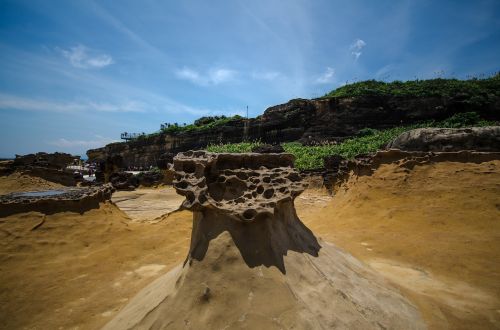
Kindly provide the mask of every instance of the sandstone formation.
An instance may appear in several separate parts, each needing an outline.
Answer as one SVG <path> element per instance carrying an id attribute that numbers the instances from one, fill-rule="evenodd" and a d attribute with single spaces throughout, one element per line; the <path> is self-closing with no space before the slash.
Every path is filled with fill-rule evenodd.
<path id="1" fill-rule="evenodd" d="M 299 175 L 293 168 L 293 156 L 289 154 L 213 154 L 202 151 L 179 153 L 174 159 L 176 178 L 174 185 L 179 194 L 187 196 L 182 207 L 193 211 L 193 225 L 190 248 L 186 261 L 142 290 L 104 329 L 177 329 L 181 328 L 204 329 L 231 329 L 235 328 L 264 329 L 423 329 L 425 326 L 417 310 L 381 277 L 348 254 L 325 242 L 320 243 L 309 229 L 297 218 L 293 200 L 304 188 Z"/>
<path id="2" fill-rule="evenodd" d="M 485 119 L 500 120 L 500 100 L 493 96 L 480 106 L 473 105 L 468 98 L 461 95 L 450 97 L 407 97 L 370 95 L 361 97 L 316 99 L 312 100 L 296 99 L 284 104 L 268 108 L 262 115 L 252 119 L 234 119 L 225 124 L 208 129 L 182 132 L 174 134 L 161 134 L 121 143 L 113 143 L 104 147 L 87 151 L 88 158 L 92 161 L 103 160 L 112 155 L 121 155 L 125 166 L 157 166 L 161 156 L 166 153 L 175 153 L 192 149 L 203 149 L 209 144 L 241 142 L 245 139 L 252 141 L 257 140 L 271 144 L 298 140 L 305 144 L 326 141 L 340 140 L 355 135 L 364 128 L 384 129 L 431 119 L 436 120 L 445 119 L 458 112 L 475 111 Z"/>
<path id="3" fill-rule="evenodd" d="M 112 192 L 114 191 L 111 185 L 105 185 L 81 188 L 66 188 L 43 191 L 24 192 L 18 193 L 12 193 L 5 195 L 0 195 L 0 217 L 4 217 L 12 214 L 32 211 L 41 212 L 45 214 L 51 214 L 61 212 L 69 211 L 82 213 L 90 209 L 98 207 L 100 203 L 111 199 Z"/>
<path id="4" fill-rule="evenodd" d="M 326 157 L 324 162 L 325 168 L 323 175 L 325 187 L 332 193 L 337 187 L 347 180 L 351 175 L 358 176 L 370 175 L 381 166 L 385 164 L 397 163 L 399 166 L 411 169 L 416 166 L 440 162 L 479 163 L 495 160 L 500 160 L 500 152 L 483 152 L 468 150 L 445 152 L 407 151 L 396 149 L 378 151 L 376 153 L 365 155 L 360 155 L 351 160 L 343 159 L 338 156 L 334 156 Z"/>
<path id="5" fill-rule="evenodd" d="M 65 153 L 48 153 L 40 152 L 35 154 L 22 155 L 16 155 L 16 158 L 12 161 L 5 161 L 0 164 L 0 176 L 5 176 L 10 175 L 16 172 L 19 174 L 33 177 L 37 177 L 47 181 L 52 182 L 66 186 L 76 186 L 76 181 L 72 173 L 65 171 L 66 166 L 72 164 L 74 160 L 79 160 L 80 156 L 75 156 Z"/>
<path id="6" fill-rule="evenodd" d="M 387 148 L 392 149 L 398 149 L 408 151 L 425 151 L 446 152 L 466 150 L 471 150 L 489 152 L 496 152 L 500 151 L 500 126 L 493 126 L 489 127 L 455 128 L 422 128 L 409 131 L 403 133 L 390 143 Z"/>

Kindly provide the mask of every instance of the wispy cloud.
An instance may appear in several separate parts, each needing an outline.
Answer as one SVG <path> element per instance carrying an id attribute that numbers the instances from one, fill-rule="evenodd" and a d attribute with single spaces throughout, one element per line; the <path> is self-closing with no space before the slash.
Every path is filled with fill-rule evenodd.
<path id="1" fill-rule="evenodd" d="M 335 71 L 333 68 L 329 67 L 327 67 L 324 73 L 315 80 L 315 82 L 321 84 L 332 83 L 334 80 Z"/>
<path id="2" fill-rule="evenodd" d="M 74 67 L 86 69 L 89 68 L 94 68 L 99 69 L 110 65 L 114 63 L 112 57 L 109 55 L 101 53 L 91 50 L 85 46 L 81 45 L 77 45 L 68 49 L 63 49 L 57 48 L 65 58 L 67 58 Z"/>
<path id="3" fill-rule="evenodd" d="M 180 79 L 186 80 L 198 85 L 203 86 L 216 85 L 227 82 L 232 81 L 236 78 L 237 71 L 224 68 L 210 69 L 207 73 L 203 74 L 193 69 L 187 67 L 184 68 L 176 71 L 176 76 Z"/>
<path id="4" fill-rule="evenodd" d="M 92 102 L 65 102 L 45 100 L 37 99 L 6 94 L 0 94 L 0 109 L 11 109 L 29 111 L 43 111 L 67 113 L 88 111 L 105 112 L 146 112 L 145 104 L 137 101 L 126 101 L 120 104 Z"/>
<path id="5" fill-rule="evenodd" d="M 274 80 L 280 76 L 281 75 L 279 72 L 273 71 L 266 71 L 262 72 L 252 72 L 251 75 L 252 78 L 258 80 L 266 80 L 270 81 Z"/>
<path id="6" fill-rule="evenodd" d="M 350 48 L 351 53 L 355 58 L 356 61 L 362 54 L 362 49 L 366 46 L 366 42 L 361 39 L 356 39 L 350 46 L 349 50 Z"/>
<path id="7" fill-rule="evenodd" d="M 99 135 L 95 135 L 93 139 L 87 140 L 73 140 L 64 138 L 60 138 L 54 141 L 46 142 L 50 145 L 52 145 L 62 149 L 66 149 L 83 148 L 88 149 L 101 147 L 105 145 L 113 142 L 117 142 L 117 139 L 107 138 Z"/>

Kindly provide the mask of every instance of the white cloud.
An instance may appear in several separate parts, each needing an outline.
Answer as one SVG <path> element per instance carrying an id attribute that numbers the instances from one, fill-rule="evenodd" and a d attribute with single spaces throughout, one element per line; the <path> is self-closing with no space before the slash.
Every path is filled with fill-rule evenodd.
<path id="1" fill-rule="evenodd" d="M 178 78 L 189 81 L 195 84 L 203 86 L 216 85 L 234 80 L 238 72 L 233 70 L 223 68 L 213 69 L 209 70 L 206 74 L 201 74 L 197 71 L 190 68 L 184 67 L 183 69 L 175 71 Z"/>
<path id="2" fill-rule="evenodd" d="M 101 147 L 105 145 L 113 142 L 117 142 L 119 140 L 108 138 L 106 138 L 99 135 L 95 135 L 93 139 L 89 140 L 71 140 L 64 138 L 60 138 L 54 141 L 47 142 L 50 145 L 52 145 L 62 149 L 82 148 L 89 149 Z"/>
<path id="3" fill-rule="evenodd" d="M 146 112 L 146 105 L 141 102 L 135 101 L 127 101 L 117 104 L 102 102 L 64 102 L 43 100 L 25 97 L 21 97 L 7 94 L 0 94 L 0 109 L 12 109 L 30 111 L 46 111 L 66 113 L 87 111 L 106 112 Z"/>
<path id="4" fill-rule="evenodd" d="M 351 54 L 355 57 L 355 61 L 356 60 L 361 56 L 362 52 L 361 50 L 366 46 L 366 42 L 360 39 L 356 39 L 350 46 L 349 50 L 350 48 Z"/>
<path id="5" fill-rule="evenodd" d="M 327 67 L 324 73 L 316 79 L 316 83 L 322 84 L 331 83 L 334 81 L 335 70 L 333 68 L 329 67 Z"/>
<path id="6" fill-rule="evenodd" d="M 279 77 L 280 75 L 280 73 L 279 72 L 271 71 L 267 71 L 265 72 L 253 72 L 251 75 L 252 78 L 258 80 L 266 80 L 270 81 L 275 79 Z"/>
<path id="7" fill-rule="evenodd" d="M 112 57 L 106 54 L 99 54 L 82 45 L 77 45 L 77 46 L 69 48 L 69 50 L 62 49 L 58 49 L 62 54 L 74 67 L 87 69 L 88 68 L 94 68 L 99 69 L 110 65 L 114 63 Z"/>

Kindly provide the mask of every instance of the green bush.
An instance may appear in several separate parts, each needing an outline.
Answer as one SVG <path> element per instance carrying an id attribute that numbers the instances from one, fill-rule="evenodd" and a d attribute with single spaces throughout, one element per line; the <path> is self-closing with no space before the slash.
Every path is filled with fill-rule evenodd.
<path id="1" fill-rule="evenodd" d="M 488 95 L 493 95 L 500 96 L 500 74 L 497 74 L 489 78 L 483 79 L 471 79 L 467 80 L 449 79 L 444 79 L 440 78 L 425 80 L 382 82 L 384 81 L 369 80 L 350 84 L 338 88 L 326 94 L 324 98 L 335 97 L 348 97 L 374 95 L 408 96 L 415 97 L 444 96 L 455 96 L 459 95 L 463 97 L 473 104 L 480 105 L 488 101 Z"/>

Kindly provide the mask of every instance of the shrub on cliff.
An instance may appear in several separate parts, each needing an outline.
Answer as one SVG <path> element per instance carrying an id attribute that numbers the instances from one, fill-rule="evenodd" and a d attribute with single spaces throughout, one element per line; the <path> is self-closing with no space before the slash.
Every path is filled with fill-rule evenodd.
<path id="1" fill-rule="evenodd" d="M 459 97 L 472 103 L 480 105 L 486 102 L 489 97 L 494 96 L 500 96 L 500 74 L 497 74 L 489 78 L 483 79 L 471 79 L 467 80 L 449 79 L 445 79 L 441 78 L 425 80 L 383 82 L 383 81 L 370 80 L 349 84 L 338 88 L 326 94 L 324 98 L 333 97 L 347 97 L 377 95 L 401 96 L 412 97 L 425 97 L 436 96 Z"/>
<path id="2" fill-rule="evenodd" d="M 488 121 L 482 120 L 478 114 L 474 112 L 468 112 L 466 113 L 458 113 L 447 119 L 442 121 L 433 121 L 383 130 L 375 130 L 368 127 L 359 131 L 362 133 L 355 137 L 346 140 L 341 143 L 326 143 L 321 145 L 311 146 L 305 146 L 298 142 L 291 142 L 282 144 L 285 152 L 293 154 L 296 158 L 295 163 L 295 167 L 301 170 L 314 169 L 319 169 L 323 167 L 323 159 L 328 156 L 337 155 L 351 159 L 358 155 L 374 152 L 384 147 L 391 141 L 404 132 L 412 129 L 426 127 L 461 128 L 459 127 L 484 126 L 494 125 L 497 123 Z M 209 145 L 206 149 L 211 152 L 221 152 L 238 153 L 251 152 L 252 148 L 261 144 L 259 141 L 230 144 Z"/>

